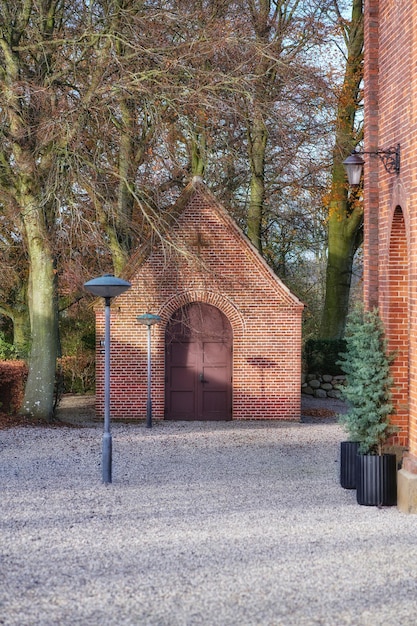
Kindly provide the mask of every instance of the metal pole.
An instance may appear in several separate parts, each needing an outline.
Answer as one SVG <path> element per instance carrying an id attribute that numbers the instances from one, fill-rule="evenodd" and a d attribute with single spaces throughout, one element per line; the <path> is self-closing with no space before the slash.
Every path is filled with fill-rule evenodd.
<path id="1" fill-rule="evenodd" d="M 102 475 L 103 483 L 107 484 L 112 482 L 112 439 L 110 429 L 110 301 L 111 297 L 105 297 L 105 361 L 104 384 L 104 429 L 102 449 Z"/>
<path id="2" fill-rule="evenodd" d="M 151 386 L 151 325 L 148 325 L 148 352 L 147 375 L 147 407 L 146 428 L 152 428 L 152 409 Z"/>
<path id="3" fill-rule="evenodd" d="M 146 313 L 137 317 L 138 322 L 148 327 L 147 344 L 147 392 L 146 415 L 146 428 L 152 428 L 152 410 L 151 387 L 151 326 L 161 321 L 161 318 L 157 315 Z"/>

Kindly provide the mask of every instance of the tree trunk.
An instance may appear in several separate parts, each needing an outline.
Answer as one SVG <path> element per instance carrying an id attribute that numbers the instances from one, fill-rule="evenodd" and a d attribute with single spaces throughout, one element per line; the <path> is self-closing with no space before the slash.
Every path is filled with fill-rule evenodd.
<path id="1" fill-rule="evenodd" d="M 344 332 L 349 302 L 354 256 L 362 236 L 359 230 L 362 223 L 362 216 L 357 214 L 355 222 L 348 223 L 344 220 L 338 220 L 334 219 L 329 227 L 328 255 L 326 273 L 326 290 L 320 337 L 325 338 L 341 338 Z"/>
<path id="2" fill-rule="evenodd" d="M 14 311 L 11 318 L 13 322 L 13 344 L 19 358 L 24 359 L 28 356 L 30 347 L 31 339 L 30 323 L 29 318 L 29 313 L 27 309 L 21 310 Z"/>
<path id="3" fill-rule="evenodd" d="M 254 120 L 252 126 L 248 131 L 249 141 L 249 157 L 251 169 L 250 192 L 250 200 L 247 221 L 248 236 L 250 240 L 260 253 L 262 253 L 262 230 L 263 208 L 265 192 L 265 159 L 267 140 L 267 131 L 263 120 L 259 111 L 256 111 Z"/>
<path id="4" fill-rule="evenodd" d="M 196 130 L 191 139 L 191 172 L 192 176 L 203 176 L 205 171 L 206 165 L 206 153 L 207 151 L 205 130 L 201 128 Z"/>
<path id="5" fill-rule="evenodd" d="M 58 346 L 58 325 L 55 270 L 53 256 L 39 220 L 39 212 L 29 205 L 28 209 L 23 214 L 23 220 L 27 242 L 30 261 L 29 294 L 32 340 L 29 361 L 29 372 L 21 412 L 34 418 L 49 421 L 53 416 L 56 361 Z"/>
<path id="6" fill-rule="evenodd" d="M 118 172 L 119 180 L 117 204 L 114 228 L 109 225 L 108 230 L 113 232 L 109 233 L 113 262 L 114 274 L 118 275 L 123 271 L 130 253 L 132 244 L 132 216 L 134 201 L 133 190 L 134 184 L 135 158 L 137 129 L 135 123 L 135 104 L 131 99 L 123 98 L 119 101 L 122 125 L 119 148 L 119 157 Z"/>
<path id="7" fill-rule="evenodd" d="M 362 241 L 363 205 L 355 192 L 349 193 L 343 162 L 362 137 L 355 130 L 356 114 L 359 108 L 361 97 L 360 85 L 363 77 L 363 45 L 364 41 L 363 24 L 363 0 L 353 0 L 351 21 L 346 31 L 347 59 L 344 79 L 338 102 L 335 148 L 333 154 L 333 166 L 328 219 L 328 257 L 326 277 L 326 292 L 319 337 L 339 339 L 343 336 L 348 310 L 354 254 Z"/>

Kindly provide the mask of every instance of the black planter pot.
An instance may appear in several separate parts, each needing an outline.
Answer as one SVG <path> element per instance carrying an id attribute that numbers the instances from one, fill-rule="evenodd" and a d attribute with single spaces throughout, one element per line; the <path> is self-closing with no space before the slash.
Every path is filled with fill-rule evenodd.
<path id="1" fill-rule="evenodd" d="M 340 449 L 340 483 L 343 488 L 348 489 L 356 489 L 356 458 L 358 451 L 359 444 L 356 442 L 347 441 L 345 442 L 341 442 Z"/>
<path id="2" fill-rule="evenodd" d="M 395 454 L 373 455 L 364 455 L 358 454 L 356 458 L 357 501 L 359 505 L 377 506 L 393 506 L 397 504 L 397 463 Z"/>

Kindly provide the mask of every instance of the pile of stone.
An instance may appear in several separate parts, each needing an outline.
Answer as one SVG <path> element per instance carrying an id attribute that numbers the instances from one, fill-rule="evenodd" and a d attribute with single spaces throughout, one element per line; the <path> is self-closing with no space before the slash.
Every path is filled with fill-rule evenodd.
<path id="1" fill-rule="evenodd" d="M 340 398 L 341 396 L 340 387 L 345 383 L 345 377 L 340 375 L 339 376 L 335 376 L 328 374 L 319 375 L 313 374 L 304 374 L 302 378 L 302 386 L 301 390 L 303 394 L 310 395 L 319 398 Z"/>

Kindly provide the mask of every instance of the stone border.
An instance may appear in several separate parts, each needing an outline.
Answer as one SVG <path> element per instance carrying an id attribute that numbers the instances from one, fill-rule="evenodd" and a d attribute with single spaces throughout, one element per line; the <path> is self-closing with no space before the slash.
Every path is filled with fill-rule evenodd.
<path id="1" fill-rule="evenodd" d="M 327 398 L 325 397 L 340 399 L 341 395 L 340 387 L 344 385 L 345 381 L 345 377 L 343 375 L 335 376 L 328 374 L 319 375 L 315 374 L 302 374 L 302 381 L 301 390 L 302 394 L 309 395 L 318 398 Z"/>

